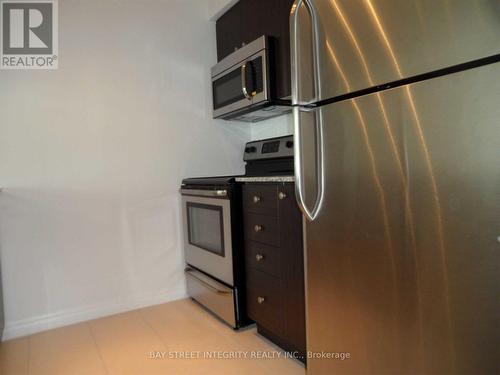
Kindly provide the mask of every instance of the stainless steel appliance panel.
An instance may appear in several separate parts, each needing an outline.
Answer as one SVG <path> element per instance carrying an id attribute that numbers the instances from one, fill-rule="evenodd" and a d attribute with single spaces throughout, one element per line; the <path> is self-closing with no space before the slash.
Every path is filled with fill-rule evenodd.
<path id="1" fill-rule="evenodd" d="M 293 157 L 293 135 L 286 136 L 275 138 L 260 140 L 249 142 L 246 145 L 243 159 L 245 162 L 255 160 L 260 160 L 282 158 Z"/>
<path id="2" fill-rule="evenodd" d="M 453 1 L 435 0 L 296 0 L 291 14 L 292 70 L 293 104 L 306 104 L 374 86 L 500 53 L 500 2 L 496 0 L 457 0 Z"/>
<path id="3" fill-rule="evenodd" d="M 188 267 L 185 271 L 186 277 L 186 283 L 188 295 L 210 310 L 233 327 L 236 327 L 235 312 L 235 306 L 233 293 L 233 289 L 227 287 L 204 274 Z"/>
<path id="4" fill-rule="evenodd" d="M 184 246 L 185 262 L 204 271 L 216 278 L 232 286 L 234 281 L 233 274 L 232 240 L 231 225 L 230 199 L 226 199 L 187 195 L 183 193 L 182 198 L 183 214 Z M 207 210 L 211 213 L 205 213 L 190 217 L 189 211 L 190 207 L 197 207 L 201 210 Z M 220 238 L 222 249 L 219 249 L 215 244 Z M 219 195 L 221 191 L 207 191 Z M 207 237 L 203 238 L 205 234 L 211 234 Z M 198 229 L 192 229 L 198 224 Z M 214 215 L 218 216 L 214 221 Z M 198 242 L 194 237 L 198 237 Z"/>
<path id="5" fill-rule="evenodd" d="M 266 36 L 263 36 L 243 47 L 225 58 L 212 68 L 213 114 L 214 118 L 222 117 L 227 118 L 233 117 L 243 121 L 255 121 L 277 115 L 287 110 L 272 106 L 264 110 L 260 110 L 258 114 L 240 114 L 241 110 L 260 105 L 270 100 L 269 83 L 269 59 L 268 54 L 269 44 Z M 254 73 L 255 87 L 251 88 L 247 79 L 247 73 L 251 71 Z"/>
<path id="6" fill-rule="evenodd" d="M 218 90 L 228 91 L 224 94 L 228 97 L 220 100 L 229 101 L 224 105 L 218 105 L 217 108 L 214 107 L 213 114 L 215 118 L 222 116 L 228 113 L 265 102 L 269 99 L 268 64 L 267 50 L 262 50 L 253 55 L 248 56 L 246 60 L 236 65 L 216 76 L 212 76 L 213 94 L 214 96 L 213 101 L 214 105 L 217 103 Z M 262 67 L 262 91 L 253 93 L 246 93 L 245 74 L 246 64 L 258 59 Z M 235 76 L 227 81 L 227 89 L 224 89 L 222 85 L 219 87 L 218 82 L 225 79 L 231 75 Z"/>
<path id="7" fill-rule="evenodd" d="M 498 373 L 498 336 L 500 301 L 499 245 L 498 241 L 500 216 L 498 153 L 500 142 L 499 118 L 500 62 L 458 73 L 320 107 L 324 140 L 323 154 L 325 191 L 322 208 L 314 221 L 307 223 L 307 312 L 308 350 L 312 352 L 351 352 L 350 360 L 308 359 L 308 374 L 457 373 Z M 489 2 L 470 2 L 485 5 Z"/>
<path id="8" fill-rule="evenodd" d="M 235 51 L 226 57 L 211 68 L 211 76 L 213 77 L 218 76 L 225 72 L 242 63 L 251 56 L 265 49 L 269 49 L 268 41 L 265 36 L 262 36 L 250 43 Z"/>

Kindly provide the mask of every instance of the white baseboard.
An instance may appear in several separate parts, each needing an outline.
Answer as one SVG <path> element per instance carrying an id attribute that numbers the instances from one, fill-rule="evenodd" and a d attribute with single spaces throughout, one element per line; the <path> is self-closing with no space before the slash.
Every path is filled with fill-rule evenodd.
<path id="1" fill-rule="evenodd" d="M 77 323 L 128 311 L 149 306 L 160 304 L 188 297 L 183 287 L 180 289 L 152 296 L 132 298 L 124 301 L 116 301 L 112 303 L 89 306 L 74 309 L 70 309 L 12 322 L 6 322 L 2 341 L 16 338 L 47 330 Z"/>

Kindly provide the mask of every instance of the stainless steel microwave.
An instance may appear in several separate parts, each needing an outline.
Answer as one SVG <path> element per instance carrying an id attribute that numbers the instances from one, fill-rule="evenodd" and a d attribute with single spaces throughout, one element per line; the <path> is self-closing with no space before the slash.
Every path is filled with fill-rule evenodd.
<path id="1" fill-rule="evenodd" d="M 270 49 L 269 37 L 263 36 L 242 47 L 226 57 L 211 69 L 213 101 L 213 117 L 218 118 L 249 122 L 256 122 L 290 112 L 291 108 L 286 101 L 274 99 L 272 90 L 273 80 L 269 57 Z"/>

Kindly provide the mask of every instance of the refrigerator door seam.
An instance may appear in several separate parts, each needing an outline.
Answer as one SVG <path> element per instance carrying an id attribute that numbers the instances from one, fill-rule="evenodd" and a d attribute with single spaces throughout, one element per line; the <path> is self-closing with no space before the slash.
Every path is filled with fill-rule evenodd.
<path id="1" fill-rule="evenodd" d="M 430 72 L 425 73 L 391 82 L 355 91 L 313 103 L 305 105 L 302 108 L 314 109 L 326 105 L 363 96 L 374 93 L 380 92 L 415 83 L 461 72 L 471 69 L 478 68 L 488 65 L 500 62 L 500 53 L 487 57 L 452 66 Z"/>

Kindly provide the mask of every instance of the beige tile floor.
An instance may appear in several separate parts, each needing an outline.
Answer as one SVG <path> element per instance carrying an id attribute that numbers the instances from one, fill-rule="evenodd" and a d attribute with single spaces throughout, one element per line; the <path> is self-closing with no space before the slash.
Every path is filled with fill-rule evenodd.
<path id="1" fill-rule="evenodd" d="M 249 357 L 254 353 L 277 355 L 280 349 L 257 334 L 255 328 L 235 332 L 188 298 L 160 305 L 116 315 L 44 332 L 23 338 L 7 341 L 0 344 L 0 375 L 15 374 L 152 374 L 250 374 L 254 375 L 267 374 L 305 374 L 304 367 L 296 361 L 282 357 L 273 359 L 269 358 L 211 359 L 205 358 L 203 352 L 217 352 L 221 355 L 231 352 L 247 353 Z M 190 354 L 199 357 L 190 359 L 176 358 L 167 358 L 172 355 Z M 165 358 L 150 359 L 151 351 L 160 356 L 165 352 Z"/>

